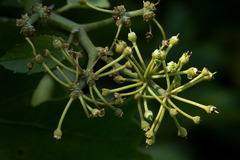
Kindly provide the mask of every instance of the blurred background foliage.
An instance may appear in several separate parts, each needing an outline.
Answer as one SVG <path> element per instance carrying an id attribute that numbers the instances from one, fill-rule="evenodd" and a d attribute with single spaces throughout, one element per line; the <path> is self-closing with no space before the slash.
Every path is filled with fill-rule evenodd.
<path id="1" fill-rule="evenodd" d="M 171 0 L 173 1 L 161 0 L 160 4 L 157 5 L 156 18 L 165 30 L 167 38 L 180 33 L 180 39 L 179 44 L 172 49 L 168 55 L 167 60 L 177 62 L 182 53 L 189 50 L 193 52 L 189 62 L 184 68 L 197 67 L 200 71 L 203 67 L 207 67 L 211 72 L 217 72 L 212 81 L 208 82 L 203 82 L 191 88 L 180 94 L 180 96 L 205 104 L 210 104 L 215 105 L 220 113 L 213 115 L 209 115 L 198 108 L 181 103 L 177 103 L 179 107 L 188 113 L 201 116 L 202 122 L 198 125 L 196 125 L 184 117 L 179 117 L 180 124 L 188 130 L 188 138 L 184 139 L 177 137 L 177 130 L 170 116 L 165 116 L 157 135 L 156 144 L 145 149 L 144 136 L 138 136 L 140 144 L 140 149 L 144 152 L 151 155 L 153 160 L 160 159 L 185 159 L 227 159 L 238 156 L 240 145 L 240 139 L 238 135 L 240 128 L 240 106 L 239 93 L 240 84 L 239 77 L 240 69 L 239 65 L 240 55 L 240 20 L 238 11 L 239 1 L 234 0 L 226 2 L 204 0 L 200 1 L 187 0 L 183 1 Z M 18 76 L 21 74 L 14 74 L 10 71 L 5 70 L 1 67 L 1 90 L 0 106 L 10 105 L 8 115 L 4 115 L 2 108 L 0 119 L 4 117 L 14 117 L 22 111 L 15 108 L 18 104 L 29 106 L 31 94 L 38 83 L 43 74 L 39 74 L 27 76 Z M 23 36 L 19 34 L 20 29 L 15 27 L 14 22 L 8 21 L 7 17 L 14 19 L 18 18 L 27 11 L 29 12 L 29 7 L 36 2 L 41 2 L 47 6 L 54 4 L 56 9 L 62 6 L 66 0 L 29 0 L 16 1 L 16 3 L 9 3 L 5 0 L 0 3 L 1 38 L 0 51 L 1 57 L 9 50 L 17 44 L 24 42 Z M 137 33 L 139 48 L 148 64 L 151 54 L 161 43 L 162 37 L 157 27 L 152 22 L 153 33 L 153 37 L 148 43 L 144 36 L 149 30 L 148 23 L 142 21 L 142 17 L 137 17 L 132 20 L 132 30 Z M 108 14 L 98 12 L 86 9 L 72 9 L 60 14 L 79 23 L 87 23 L 106 18 L 110 18 Z M 116 26 L 113 24 L 88 33 L 90 37 L 96 46 L 110 46 L 117 30 Z M 8 127 L 1 120 L 0 134 L 1 140 L 6 139 L 9 145 L 7 146 L 0 141 L 0 146 L 8 147 L 15 143 L 23 143 L 19 137 L 16 137 L 18 130 L 12 130 L 11 133 L 2 132 Z M 124 4 L 127 11 L 134 10 L 142 8 L 142 1 L 138 0 L 109 0 L 111 7 Z M 59 37 L 61 33 L 67 35 L 70 34 L 62 30 L 58 30 L 50 24 L 44 24 L 38 30 L 37 34 L 53 34 Z M 11 103 L 16 93 L 22 90 L 27 91 L 21 94 L 29 95 L 17 103 Z M 127 40 L 128 28 L 122 29 L 119 39 Z M 44 112 L 50 104 L 48 102 L 45 107 L 41 106 L 44 110 L 38 107 L 39 116 L 48 114 Z M 64 137 L 64 140 L 58 142 L 64 144 L 68 147 L 75 147 L 80 144 L 66 144 L 68 137 Z M 0 159 L 7 158 L 5 150 L 10 150 L 13 148 L 3 148 L 0 153 Z M 56 126 L 60 112 L 60 110 L 57 116 L 47 116 Z M 54 91 L 55 97 L 64 97 L 65 91 L 55 87 L 62 92 Z M 30 140 L 31 136 L 25 135 L 29 141 L 34 141 L 36 149 L 41 141 L 41 137 L 36 140 Z M 152 110 L 156 109 L 160 105 L 156 102 L 151 100 L 150 105 Z M 24 159 L 24 149 L 16 151 L 20 158 Z M 46 159 L 52 158 L 54 159 L 59 158 L 66 159 L 66 155 L 62 157 L 58 156 L 43 157 Z M 132 129 L 126 121 L 125 130 Z M 39 152 L 44 152 L 44 147 L 41 146 Z M 38 80 L 34 81 L 30 79 L 31 76 Z M 19 87 L 20 84 L 27 84 L 27 86 Z M 138 119 L 138 114 L 135 114 L 134 118 Z M 77 152 L 76 147 L 71 152 Z M 26 134 L 33 134 L 26 130 Z M 60 102 L 66 103 L 66 99 Z M 134 156 L 130 156 L 129 159 L 133 159 Z M 10 99 L 5 101 L 6 96 Z M 27 109 L 28 114 L 32 113 Z M 40 145 L 47 145 L 41 142 Z M 54 34 L 52 30 L 57 30 Z M 67 116 L 71 116 L 72 111 Z M 106 150 L 105 154 L 110 154 Z M 149 158 L 146 154 L 144 158 Z M 4 23 L 9 25 L 1 25 Z M 133 153 L 129 151 L 128 154 Z"/>

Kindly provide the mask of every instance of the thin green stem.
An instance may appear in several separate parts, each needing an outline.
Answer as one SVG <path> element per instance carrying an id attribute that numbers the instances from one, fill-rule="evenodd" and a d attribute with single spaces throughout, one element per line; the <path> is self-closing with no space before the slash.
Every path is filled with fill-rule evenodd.
<path id="1" fill-rule="evenodd" d="M 145 88 L 147 84 L 148 83 L 144 83 L 142 87 L 132 92 L 126 93 L 122 93 L 119 95 L 123 96 L 127 96 L 138 93 L 139 92 L 145 89 Z"/>
<path id="2" fill-rule="evenodd" d="M 164 99 L 162 100 L 152 91 L 150 87 L 147 87 L 147 88 L 150 93 L 156 100 L 160 102 L 162 106 L 166 108 L 168 110 L 170 110 L 170 108 L 165 104 Z"/>
<path id="3" fill-rule="evenodd" d="M 89 89 L 92 100 L 95 105 L 98 109 L 101 109 L 98 105 L 96 101 L 92 90 L 92 86 L 89 86 Z"/>
<path id="4" fill-rule="evenodd" d="M 195 85 L 200 82 L 204 80 L 204 76 L 203 78 L 202 75 L 200 75 L 198 76 L 192 80 L 185 84 L 171 91 L 171 93 L 178 93 L 184 91 L 184 90 L 189 88 L 193 86 L 194 85 Z"/>
<path id="5" fill-rule="evenodd" d="M 148 74 L 149 74 L 149 71 L 154 62 L 154 60 L 152 58 L 148 65 L 146 70 L 145 71 L 144 75 L 144 79 L 146 79 Z"/>
<path id="6" fill-rule="evenodd" d="M 76 68 L 76 65 L 73 61 L 61 47 L 61 50 L 60 51 L 67 61 L 75 68 Z"/>
<path id="7" fill-rule="evenodd" d="M 170 91 L 170 81 L 168 73 L 166 66 L 166 64 L 165 60 L 162 60 L 163 67 L 165 72 L 167 84 L 168 91 Z"/>
<path id="8" fill-rule="evenodd" d="M 106 69 L 118 62 L 124 58 L 126 56 L 123 54 L 116 59 L 112 61 L 98 70 L 98 71 L 93 74 L 96 76 L 97 76 Z"/>
<path id="9" fill-rule="evenodd" d="M 121 30 L 122 26 L 122 25 L 121 23 L 118 27 L 118 29 L 116 35 L 110 48 L 109 51 L 113 51 L 112 50 L 116 42 L 116 40 L 117 40 Z"/>
<path id="10" fill-rule="evenodd" d="M 143 84 L 143 82 L 137 82 L 137 83 L 125 86 L 114 89 L 110 90 L 111 93 L 118 92 L 128 89 L 139 86 Z"/>
<path id="11" fill-rule="evenodd" d="M 119 71 L 127 67 L 124 65 L 120 67 L 113 70 L 111 70 L 109 71 L 98 75 L 98 78 L 100 78 L 104 76 L 106 76 Z"/>
<path id="12" fill-rule="evenodd" d="M 114 110 L 115 112 L 116 108 L 112 106 L 109 102 L 106 101 L 97 88 L 96 85 L 93 85 L 93 88 L 96 93 L 101 100 L 108 106 L 113 110 Z"/>
<path id="13" fill-rule="evenodd" d="M 163 28 L 162 27 L 154 17 L 153 21 L 158 27 L 160 30 L 162 34 L 163 38 L 163 40 L 166 40 L 166 36 Z"/>
<path id="14" fill-rule="evenodd" d="M 108 10 L 100 8 L 97 7 L 87 2 L 86 5 L 95 10 L 106 13 L 110 13 L 111 14 L 115 12 L 112 10 Z"/>
<path id="15" fill-rule="evenodd" d="M 57 62 L 57 66 L 58 65 L 64 69 L 72 73 L 76 74 L 76 71 L 66 66 L 62 63 L 56 59 L 56 58 L 51 55 L 50 54 L 50 59 L 54 61 L 56 64 Z"/>
<path id="16" fill-rule="evenodd" d="M 140 52 L 136 43 L 137 42 L 133 42 L 133 47 L 134 47 L 136 52 L 141 64 L 142 64 L 143 69 L 146 70 L 146 66 L 144 62 Z"/>
<path id="17" fill-rule="evenodd" d="M 190 115 L 186 113 L 180 109 L 169 99 L 168 100 L 167 99 L 168 103 L 180 113 L 186 117 L 192 120 L 193 120 L 193 116 Z"/>
<path id="18" fill-rule="evenodd" d="M 94 103 L 93 100 L 85 95 L 81 96 L 87 101 L 92 102 L 90 103 Z M 100 105 L 105 105 L 105 103 L 96 101 L 97 104 Z"/>
<path id="19" fill-rule="evenodd" d="M 73 84 L 63 72 L 60 68 L 59 66 L 56 66 L 57 69 L 60 73 L 70 86 Z"/>
<path id="20" fill-rule="evenodd" d="M 90 118 L 90 115 L 87 108 L 86 103 L 81 95 L 78 97 L 81 103 L 87 117 L 88 118 Z"/>
<path id="21" fill-rule="evenodd" d="M 61 129 L 62 123 L 67 112 L 74 99 L 72 98 L 70 98 L 63 112 L 59 121 L 58 126 L 57 128 Z"/>
<path id="22" fill-rule="evenodd" d="M 144 73 L 144 70 L 142 68 L 133 55 L 130 56 L 130 57 L 136 66 L 140 71 L 142 73 Z"/>
<path id="23" fill-rule="evenodd" d="M 158 122 L 155 128 L 154 129 L 154 130 L 155 136 L 159 128 L 165 113 L 165 108 L 162 106 L 160 109 L 160 116 L 158 120 Z"/>
<path id="24" fill-rule="evenodd" d="M 29 38 L 27 37 L 25 37 L 25 38 L 32 48 L 33 54 L 36 55 L 36 50 L 33 44 Z"/>
<path id="25" fill-rule="evenodd" d="M 130 61 L 131 64 L 137 73 L 139 78 L 143 81 L 144 80 L 142 75 L 140 71 L 139 72 L 139 68 L 134 64 L 136 63 L 133 63 L 131 59 L 128 57 L 125 58 L 129 61 Z"/>
<path id="26" fill-rule="evenodd" d="M 70 87 L 70 85 L 63 82 L 57 77 L 55 76 L 45 63 L 43 61 L 42 65 L 53 78 L 62 85 L 68 88 Z"/>

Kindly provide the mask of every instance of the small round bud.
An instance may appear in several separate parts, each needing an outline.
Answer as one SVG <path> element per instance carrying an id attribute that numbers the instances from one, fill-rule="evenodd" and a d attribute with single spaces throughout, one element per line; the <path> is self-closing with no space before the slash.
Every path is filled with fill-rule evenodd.
<path id="1" fill-rule="evenodd" d="M 146 39 L 149 41 L 153 36 L 154 35 L 150 32 L 148 32 L 144 35 L 146 35 Z"/>
<path id="2" fill-rule="evenodd" d="M 157 49 L 156 48 L 152 54 L 152 58 L 155 59 L 160 59 L 161 55 L 160 51 Z"/>
<path id="3" fill-rule="evenodd" d="M 201 73 L 204 77 L 204 80 L 210 80 L 214 78 L 213 76 L 213 72 L 212 74 L 208 69 L 204 67 Z"/>
<path id="4" fill-rule="evenodd" d="M 134 68 L 133 67 L 130 61 L 127 61 L 125 64 L 126 68 L 130 69 Z"/>
<path id="5" fill-rule="evenodd" d="M 50 58 L 51 56 L 50 51 L 47 49 L 46 49 L 41 52 L 43 53 L 41 53 L 44 58 Z"/>
<path id="6" fill-rule="evenodd" d="M 122 103 L 123 105 L 124 99 L 122 99 L 121 95 L 118 93 L 114 93 L 114 105 L 116 106 L 120 106 Z"/>
<path id="7" fill-rule="evenodd" d="M 54 43 L 52 43 L 54 48 L 58 50 L 61 50 L 62 48 L 62 42 L 58 39 L 57 39 L 52 42 Z"/>
<path id="8" fill-rule="evenodd" d="M 115 82 L 120 84 L 126 81 L 125 80 L 121 75 L 117 75 L 119 76 L 115 76 L 114 79 Z"/>
<path id="9" fill-rule="evenodd" d="M 128 40 L 132 42 L 133 43 L 135 43 L 137 41 L 137 37 L 135 33 L 136 32 L 132 32 L 128 33 Z"/>
<path id="10" fill-rule="evenodd" d="M 62 136 L 62 132 L 58 127 L 53 133 L 53 138 L 57 140 L 60 140 Z"/>
<path id="11" fill-rule="evenodd" d="M 122 55 L 123 54 L 126 56 L 131 56 L 133 52 L 132 47 L 127 46 L 123 51 Z"/>
<path id="12" fill-rule="evenodd" d="M 141 122 L 141 129 L 146 132 L 147 131 L 150 129 L 150 124 L 144 120 L 142 121 Z"/>
<path id="13" fill-rule="evenodd" d="M 181 138 L 187 137 L 187 131 L 184 127 L 180 127 L 178 131 L 178 136 L 183 137 Z"/>
<path id="14" fill-rule="evenodd" d="M 111 95 L 111 91 L 109 89 L 103 88 L 102 89 L 102 96 L 105 97 L 109 95 L 110 93 Z"/>
<path id="15" fill-rule="evenodd" d="M 138 93 L 137 92 L 134 96 L 135 101 L 136 100 L 140 100 L 138 99 L 142 98 L 142 94 Z"/>
<path id="16" fill-rule="evenodd" d="M 179 114 L 178 113 L 176 109 L 171 109 L 170 108 L 169 113 L 171 117 L 175 117 Z"/>
<path id="17" fill-rule="evenodd" d="M 178 44 L 179 38 L 178 40 L 178 36 L 179 34 L 176 36 L 172 36 L 169 40 L 169 46 L 171 47 L 177 44 Z"/>
<path id="18" fill-rule="evenodd" d="M 121 118 L 123 116 L 123 112 L 120 108 L 116 108 L 114 112 L 114 116 L 119 117 L 117 118 Z"/>
<path id="19" fill-rule="evenodd" d="M 36 62 L 36 63 L 41 64 L 44 62 L 44 57 L 40 54 L 36 54 L 34 58 Z"/>
<path id="20" fill-rule="evenodd" d="M 153 116 L 153 112 L 151 110 L 147 110 L 146 112 L 145 110 L 144 116 L 145 118 L 152 121 Z"/>
<path id="21" fill-rule="evenodd" d="M 28 64 L 27 62 L 27 65 L 29 69 L 30 70 L 34 68 L 34 63 L 33 62 L 29 62 Z"/>
<path id="22" fill-rule="evenodd" d="M 127 47 L 127 43 L 124 41 L 119 41 L 115 46 L 115 48 L 116 52 L 122 54 L 124 49 Z"/>
<path id="23" fill-rule="evenodd" d="M 67 42 L 63 42 L 62 47 L 64 48 L 68 48 L 69 46 L 69 44 Z"/>
<path id="24" fill-rule="evenodd" d="M 189 60 L 190 57 L 192 53 L 191 51 L 189 55 L 188 52 L 189 54 L 189 51 L 184 53 L 183 54 L 179 60 L 179 62 L 180 62 L 182 66 L 186 64 Z"/>
<path id="25" fill-rule="evenodd" d="M 196 116 L 192 118 L 194 119 L 193 120 L 195 124 L 199 124 L 201 121 L 200 116 Z"/>

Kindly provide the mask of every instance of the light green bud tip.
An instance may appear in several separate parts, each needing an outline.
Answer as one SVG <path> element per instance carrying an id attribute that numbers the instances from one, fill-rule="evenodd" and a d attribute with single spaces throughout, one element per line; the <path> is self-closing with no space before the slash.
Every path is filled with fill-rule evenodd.
<path id="1" fill-rule="evenodd" d="M 52 43 L 54 48 L 58 50 L 61 50 L 62 48 L 62 42 L 58 39 L 57 39 L 52 42 L 54 43 Z"/>
<path id="2" fill-rule="evenodd" d="M 109 95 L 110 93 L 111 95 L 111 91 L 109 89 L 103 88 L 102 91 L 102 96 L 105 97 Z"/>
<path id="3" fill-rule="evenodd" d="M 141 122 L 141 129 L 146 132 L 147 131 L 150 129 L 150 124 L 144 120 L 142 121 Z"/>
<path id="4" fill-rule="evenodd" d="M 160 51 L 157 49 L 156 48 L 152 54 L 152 58 L 155 59 L 160 59 L 161 55 Z"/>
<path id="5" fill-rule="evenodd" d="M 183 137 L 181 138 L 187 137 L 187 131 L 184 127 L 180 127 L 178 131 L 178 136 Z"/>
<path id="6" fill-rule="evenodd" d="M 195 124 L 199 124 L 201 121 L 200 116 L 196 116 L 192 118 L 194 119 L 193 120 Z"/>
<path id="7" fill-rule="evenodd" d="M 53 133 L 53 138 L 57 140 L 60 140 L 62 136 L 62 132 L 58 127 Z"/>
<path id="8" fill-rule="evenodd" d="M 132 42 L 133 43 L 135 43 L 137 41 L 137 37 L 135 33 L 136 32 L 132 32 L 128 33 L 128 40 Z"/>
<path id="9" fill-rule="evenodd" d="M 152 138 L 146 138 L 146 143 L 149 145 L 153 145 L 155 142 L 155 137 L 150 137 Z"/>
<path id="10" fill-rule="evenodd" d="M 177 44 L 178 44 L 179 38 L 178 37 L 179 33 L 177 36 L 172 36 L 169 40 L 169 46 L 171 47 Z"/>
<path id="11" fill-rule="evenodd" d="M 36 62 L 36 63 L 41 64 L 44 62 L 44 57 L 40 54 L 36 54 L 36 56 L 34 58 Z"/>
<path id="12" fill-rule="evenodd" d="M 218 113 L 220 112 L 216 111 L 217 107 L 210 105 L 209 105 L 205 107 L 205 111 L 210 114 Z"/>
<path id="13" fill-rule="evenodd" d="M 122 55 L 123 54 L 126 56 L 131 56 L 133 52 L 132 47 L 126 46 L 128 47 L 124 48 Z"/>
<path id="14" fill-rule="evenodd" d="M 177 110 L 175 109 L 170 109 L 169 112 L 170 116 L 173 117 L 177 116 L 178 114 Z"/>
<path id="15" fill-rule="evenodd" d="M 153 112 L 151 110 L 147 110 L 146 112 L 145 110 L 144 116 L 145 118 L 152 121 L 153 116 Z"/>

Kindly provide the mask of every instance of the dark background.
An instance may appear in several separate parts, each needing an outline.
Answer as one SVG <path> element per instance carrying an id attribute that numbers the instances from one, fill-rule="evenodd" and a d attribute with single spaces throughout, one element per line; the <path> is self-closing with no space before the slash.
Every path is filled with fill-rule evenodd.
<path id="1" fill-rule="evenodd" d="M 198 1 L 187 0 L 183 1 L 172 0 L 172 1 L 163 0 L 157 5 L 156 18 L 165 30 L 167 39 L 179 33 L 179 44 L 172 49 L 168 55 L 167 60 L 177 62 L 182 53 L 189 50 L 193 52 L 189 62 L 184 68 L 197 67 L 200 71 L 203 67 L 207 67 L 211 72 L 217 72 L 213 80 L 201 83 L 180 94 L 183 97 L 205 104 L 211 104 L 217 107 L 219 114 L 209 115 L 203 111 L 195 107 L 179 103 L 178 106 L 188 113 L 201 116 L 202 122 L 198 125 L 193 124 L 192 122 L 184 117 L 179 118 L 180 124 L 188 130 L 188 139 L 183 139 L 177 136 L 177 130 L 173 122 L 169 116 L 165 116 L 161 126 L 157 134 L 156 144 L 145 149 L 144 138 L 140 147 L 143 151 L 151 154 L 154 159 L 217 159 L 228 159 L 238 156 L 240 145 L 239 130 L 240 132 L 240 120 L 239 115 L 240 111 L 239 90 L 240 83 L 239 78 L 239 73 L 240 69 L 239 65 L 240 55 L 239 42 L 240 32 L 239 1 L 228 1 L 224 2 L 204 0 Z M 162 37 L 157 27 L 152 22 L 153 32 L 153 37 L 148 43 L 145 37 L 145 33 L 148 32 L 148 23 L 142 21 L 142 17 L 137 17 L 132 20 L 132 30 L 137 33 L 139 48 L 147 63 L 151 54 L 161 43 Z M 100 13 L 96 11 L 73 9 L 61 14 L 79 23 L 85 23 L 109 17 L 109 15 Z M 118 28 L 113 24 L 95 31 L 88 33 L 96 46 L 110 46 Z M 138 9 L 142 7 L 142 0 L 120 0 L 122 1 L 108 0 L 112 6 L 124 4 L 127 11 Z M 43 1 L 43 5 L 50 5 L 54 2 L 56 9 L 66 2 L 64 0 L 56 1 Z M 6 10 L 0 12 L 1 16 L 10 15 L 14 18 L 19 18 L 21 11 L 16 15 Z M 128 29 L 124 27 L 119 38 L 126 40 Z M 152 106 L 159 105 L 155 102 L 151 102 Z M 91 14 L 86 17 L 86 13 Z"/>

